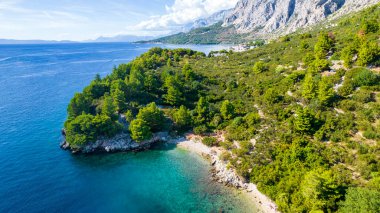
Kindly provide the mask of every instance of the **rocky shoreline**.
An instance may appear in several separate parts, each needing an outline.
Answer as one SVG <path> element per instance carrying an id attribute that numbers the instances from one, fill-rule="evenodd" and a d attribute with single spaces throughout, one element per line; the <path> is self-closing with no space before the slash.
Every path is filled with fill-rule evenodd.
<path id="1" fill-rule="evenodd" d="M 231 168 L 229 168 L 228 163 L 223 161 L 219 157 L 222 151 L 222 148 L 213 147 L 209 147 L 205 146 L 197 136 L 192 136 L 176 141 L 178 147 L 186 149 L 195 152 L 200 155 L 210 160 L 212 168 L 211 171 L 211 177 L 214 181 L 245 191 L 252 200 L 264 213 L 280 213 L 277 209 L 277 205 L 273 201 L 263 194 L 258 190 L 256 185 L 251 183 L 247 183 L 245 179 L 239 176 L 235 170 Z"/>
<path id="2" fill-rule="evenodd" d="M 168 132 L 159 132 L 153 134 L 153 137 L 149 140 L 143 141 L 138 143 L 132 140 L 129 134 L 123 133 L 117 135 L 111 138 L 101 138 L 96 141 L 92 143 L 89 143 L 83 146 L 79 147 L 73 147 L 64 139 L 60 146 L 63 150 L 68 150 L 75 154 L 80 153 L 84 154 L 99 153 L 112 153 L 117 152 L 136 151 L 140 151 L 148 149 L 154 144 L 161 141 L 165 141 L 169 140 L 169 136 Z M 64 129 L 62 132 L 63 137 L 65 138 Z"/>

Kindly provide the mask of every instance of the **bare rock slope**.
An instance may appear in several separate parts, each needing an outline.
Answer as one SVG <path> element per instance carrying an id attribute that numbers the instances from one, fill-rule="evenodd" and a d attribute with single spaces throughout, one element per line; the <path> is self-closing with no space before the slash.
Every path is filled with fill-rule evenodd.
<path id="1" fill-rule="evenodd" d="M 380 2 L 380 0 L 240 0 L 232 11 L 224 20 L 223 26 L 229 26 L 233 25 L 238 33 L 249 33 L 253 32 L 257 34 L 263 34 L 274 33 L 285 34 L 296 31 L 297 29 L 307 27 L 332 17 L 338 17 L 347 13 L 357 11 Z"/>

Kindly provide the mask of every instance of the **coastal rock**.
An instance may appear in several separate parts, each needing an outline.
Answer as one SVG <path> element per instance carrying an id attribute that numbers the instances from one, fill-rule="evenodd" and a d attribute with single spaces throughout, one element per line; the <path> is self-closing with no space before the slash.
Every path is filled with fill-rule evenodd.
<path id="1" fill-rule="evenodd" d="M 213 179 L 221 183 L 237 188 L 247 189 L 247 184 L 245 179 L 241 177 L 223 161 L 219 159 L 217 155 L 215 155 L 211 154 L 211 160 L 213 168 L 211 171 Z"/>
<path id="2" fill-rule="evenodd" d="M 160 141 L 167 141 L 169 136 L 168 132 L 159 132 L 153 134 L 153 137 L 149 140 L 144 141 L 138 143 L 132 140 L 129 134 L 122 133 L 115 136 L 111 138 L 99 138 L 97 141 L 88 143 L 86 145 L 79 147 L 73 147 L 65 140 L 60 144 L 61 148 L 66 150 L 70 150 L 74 153 L 82 153 L 86 154 L 93 153 L 105 152 L 109 153 L 116 152 L 133 151 L 137 151 L 147 149 L 153 144 Z"/>
<path id="3" fill-rule="evenodd" d="M 235 7 L 224 20 L 223 26 L 229 26 L 233 25 L 238 33 L 250 33 L 252 32 L 258 35 L 268 36 L 272 33 L 283 34 L 287 34 L 295 31 L 300 28 L 304 28 L 318 23 L 329 18 L 336 18 L 347 13 L 357 11 L 377 3 L 380 2 L 379 0 L 296 0 L 240 0 Z"/>

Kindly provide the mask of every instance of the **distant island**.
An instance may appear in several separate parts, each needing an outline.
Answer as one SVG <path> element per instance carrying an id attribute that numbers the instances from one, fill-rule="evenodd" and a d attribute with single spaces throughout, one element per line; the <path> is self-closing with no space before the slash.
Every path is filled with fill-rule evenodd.
<path id="1" fill-rule="evenodd" d="M 380 6 L 375 6 L 336 20 L 327 28 L 314 28 L 307 32 L 289 34 L 244 52 L 220 51 L 208 55 L 188 49 L 172 49 L 153 48 L 131 62 L 114 68 L 111 74 L 103 78 L 98 75 L 81 93 L 75 94 L 68 107 L 68 116 L 63 133 L 65 137 L 62 147 L 77 153 L 110 152 L 147 149 L 153 143 L 160 141 L 174 142 L 185 135 L 198 139 L 193 142 L 218 150 L 209 153 L 219 171 L 235 171 L 224 181 L 238 187 L 251 183 L 274 202 L 276 206 L 268 199 L 267 211 L 296 212 L 380 212 L 380 153 L 379 149 L 380 133 L 380 65 L 379 28 Z"/>

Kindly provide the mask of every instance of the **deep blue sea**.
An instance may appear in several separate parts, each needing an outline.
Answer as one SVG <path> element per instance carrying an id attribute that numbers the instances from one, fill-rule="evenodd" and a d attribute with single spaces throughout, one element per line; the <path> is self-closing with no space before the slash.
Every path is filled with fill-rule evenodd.
<path id="1" fill-rule="evenodd" d="M 104 76 L 109 73 L 115 65 L 128 62 L 154 46 L 147 44 L 110 43 L 106 44 L 60 44 L 38 45 L 0 45 L 0 212 L 154 212 L 218 212 L 222 209 L 226 212 L 255 212 L 254 206 L 248 202 L 246 196 L 209 180 L 209 164 L 195 154 L 173 147 L 160 146 L 150 151 L 135 154 L 125 153 L 82 156 L 84 155 L 73 155 L 58 148 L 61 139 L 60 131 L 66 116 L 66 107 L 74 93 L 82 90 L 94 77 L 98 73 Z M 210 46 L 186 46 L 206 52 L 220 47 Z"/>

